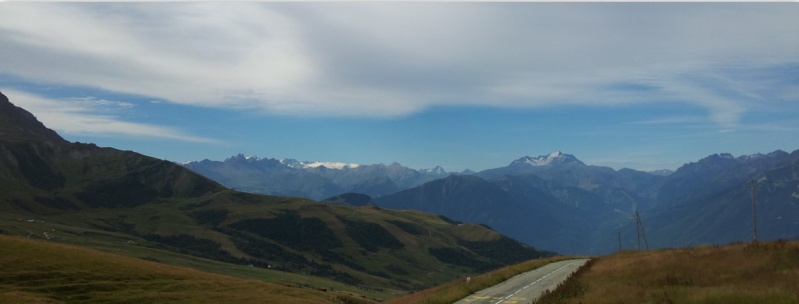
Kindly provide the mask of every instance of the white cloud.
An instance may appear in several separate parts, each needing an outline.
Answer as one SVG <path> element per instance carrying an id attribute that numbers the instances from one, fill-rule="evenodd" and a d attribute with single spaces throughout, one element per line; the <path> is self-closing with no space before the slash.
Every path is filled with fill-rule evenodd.
<path id="1" fill-rule="evenodd" d="M 46 98 L 12 89 L 2 88 L 1 91 L 17 106 L 21 107 L 34 114 L 42 123 L 58 132 L 82 135 L 101 135 L 124 136 L 171 139 L 189 142 L 206 143 L 216 143 L 216 140 L 189 135 L 182 132 L 168 127 L 129 122 L 121 120 L 115 116 L 97 114 L 97 106 L 102 105 L 108 105 L 126 107 L 125 103 L 90 98 L 86 99 L 72 99 L 58 100 Z"/>
<path id="2" fill-rule="evenodd" d="M 61 3 L 33 4 L 10 3 L 0 7 L 1 26 L 4 36 L 3 64 L 5 72 L 37 80 L 77 85 L 94 86 L 116 91 L 154 96 L 175 102 L 205 105 L 232 106 L 259 103 L 279 105 L 290 97 L 289 92 L 298 90 L 309 73 L 309 67 L 294 39 L 290 21 L 280 15 L 251 4 L 216 6 L 204 3 L 174 5 L 168 4 L 65 4 Z"/>
<path id="3" fill-rule="evenodd" d="M 99 98 L 92 96 L 87 96 L 85 97 L 79 97 L 63 98 L 63 100 L 82 104 L 93 107 L 99 107 L 122 108 L 132 108 L 136 106 L 133 103 L 121 101 L 117 101 L 109 100 L 103 98 Z"/>
<path id="4" fill-rule="evenodd" d="M 0 72 L 44 82 L 97 87 L 108 90 L 138 94 L 176 103 L 221 107 L 242 107 L 287 114 L 394 116 L 417 112 L 436 105 L 482 105 L 508 107 L 536 107 L 564 105 L 608 105 L 665 102 L 701 106 L 708 110 L 708 119 L 724 128 L 734 128 L 743 115 L 756 104 L 767 102 L 753 86 L 758 84 L 752 79 L 739 79 L 733 76 L 787 64 L 799 65 L 798 6 L 792 4 L 590 3 L 303 3 L 69 3 L 5 3 L 0 8 Z M 786 98 L 797 98 L 795 82 L 772 89 Z M 618 87 L 635 83 L 646 90 Z"/>

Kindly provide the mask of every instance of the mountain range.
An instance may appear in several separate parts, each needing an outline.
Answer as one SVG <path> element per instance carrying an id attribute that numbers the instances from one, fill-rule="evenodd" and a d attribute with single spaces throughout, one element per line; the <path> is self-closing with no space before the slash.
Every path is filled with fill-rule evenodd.
<path id="1" fill-rule="evenodd" d="M 143 216 L 126 214 L 172 205 L 162 203 L 196 201 L 180 210 L 160 211 L 179 214 L 192 227 L 199 224 L 204 227 L 195 237 L 213 240 L 233 252 L 236 258 L 253 259 L 231 242 L 236 236 L 223 232 L 235 222 L 234 209 L 264 201 L 289 208 L 252 215 L 265 218 L 290 215 L 296 210 L 316 210 L 317 205 L 333 207 L 344 215 L 354 208 L 389 213 L 388 209 L 421 211 L 440 215 L 449 223 L 465 222 L 479 224 L 535 247 L 562 253 L 598 254 L 641 246 L 673 247 L 752 240 L 756 227 L 759 240 L 794 239 L 799 235 L 799 151 L 788 152 L 780 151 L 736 157 L 726 153 L 715 154 L 684 165 L 673 172 L 646 172 L 589 165 L 572 155 L 558 151 L 535 157 L 526 156 L 510 162 L 507 166 L 476 172 L 453 174 L 438 168 L 431 170 L 415 170 L 396 164 L 361 165 L 234 156 L 222 162 L 206 160 L 180 166 L 132 152 L 68 142 L 36 120 L 33 115 L 4 100 L 0 104 L 2 144 L 0 148 L 0 189 L 4 194 L 0 206 L 4 211 L 42 215 L 83 214 L 84 226 L 132 233 L 139 238 L 169 235 L 162 226 L 142 225 Z M 327 225 L 340 228 L 346 226 L 338 214 L 319 217 Z M 226 186 L 249 192 L 279 194 L 294 198 L 252 195 L 230 190 Z M 213 196 L 219 210 L 201 205 Z M 757 227 L 753 226 L 752 189 L 756 196 L 755 216 Z M 391 232 L 400 226 L 386 222 L 380 222 Z M 338 239 L 353 239 L 338 231 Z M 320 204 L 301 197 L 323 200 Z M 191 172 L 203 173 L 216 182 Z"/>
<path id="2" fill-rule="evenodd" d="M 356 170 L 362 166 L 336 169 L 294 168 L 274 171 L 259 167 L 270 175 L 255 172 L 242 155 L 221 162 L 203 161 L 217 165 L 213 175 L 199 162 L 186 166 L 230 186 L 245 190 L 252 189 L 234 180 L 257 180 L 262 190 L 265 185 L 288 185 L 294 175 L 315 176 L 320 188 L 313 188 L 311 183 L 295 183 L 307 189 L 292 188 L 292 195 L 318 198 L 333 195 L 330 200 L 340 203 L 347 202 L 346 195 L 334 195 L 337 190 L 341 193 L 354 192 L 371 195 L 352 200 L 353 205 L 373 204 L 385 208 L 401 210 L 417 210 L 446 216 L 455 220 L 483 224 L 523 242 L 560 253 L 601 254 L 617 250 L 650 246 L 658 248 L 752 240 L 753 229 L 750 180 L 757 180 L 756 195 L 759 239 L 799 238 L 799 169 L 797 165 L 799 151 L 788 153 L 783 151 L 735 157 L 727 153 L 714 154 L 695 162 L 688 163 L 674 171 L 663 170 L 651 172 L 587 165 L 573 155 L 557 151 L 534 157 L 526 156 L 513 161 L 506 166 L 473 173 L 424 175 L 418 171 L 396 165 L 374 165 L 378 168 L 393 167 L 406 175 L 389 175 L 387 170 L 372 170 L 367 179 Z M 377 185 L 366 180 L 383 181 L 393 187 L 384 187 L 377 191 L 366 191 L 367 187 L 345 187 L 340 185 Z M 640 218 L 645 239 L 637 234 L 636 212 Z M 222 168 L 235 174 L 225 177 Z M 243 172 L 253 172 L 245 179 Z M 415 177 L 401 179 L 396 176 Z"/>
<path id="3" fill-rule="evenodd" d="M 388 165 L 383 164 L 363 165 L 332 162 L 313 162 L 284 159 L 245 157 L 242 153 L 222 161 L 205 160 L 183 163 L 185 167 L 212 179 L 226 186 L 248 192 L 273 195 L 304 197 L 319 200 L 349 192 L 361 193 L 373 196 L 380 196 L 417 186 L 425 182 L 444 177 L 450 174 L 440 167 L 429 169 L 416 170 L 402 166 L 396 162 Z"/>
<path id="4" fill-rule="evenodd" d="M 234 264 L 281 270 L 299 275 L 313 276 L 370 289 L 405 292 L 433 286 L 453 279 L 510 264 L 553 254 L 520 243 L 485 226 L 459 222 L 443 216 L 413 211 L 393 211 L 366 204 L 360 207 L 338 203 L 322 204 L 303 198 L 262 195 L 233 190 L 179 165 L 133 152 L 67 141 L 41 123 L 30 113 L 12 104 L 4 95 L 0 94 L 0 233 L 96 247 L 120 253 L 149 259 L 153 252 L 166 251 Z M 270 160 L 251 160 L 236 157 L 230 162 L 284 168 L 290 165 Z M 405 171 L 397 165 L 370 169 L 382 172 L 396 172 L 400 184 Z M 315 169 L 323 173 L 324 166 Z"/>
<path id="5" fill-rule="evenodd" d="M 729 154 L 715 154 L 683 166 L 671 174 L 664 175 L 627 169 L 615 170 L 605 167 L 586 165 L 574 156 L 558 152 L 538 157 L 523 157 L 504 167 L 483 171 L 471 176 L 453 176 L 375 199 L 376 205 L 387 208 L 418 210 L 440 214 L 459 220 L 486 224 L 516 239 L 562 253 L 601 254 L 623 249 L 644 248 L 680 247 L 701 244 L 722 244 L 739 241 L 747 241 L 753 239 L 752 188 L 749 182 L 755 180 L 757 230 L 760 240 L 793 239 L 799 237 L 799 150 L 792 153 L 777 150 L 772 153 L 735 157 Z M 636 212 L 641 221 L 644 240 L 639 239 Z"/>

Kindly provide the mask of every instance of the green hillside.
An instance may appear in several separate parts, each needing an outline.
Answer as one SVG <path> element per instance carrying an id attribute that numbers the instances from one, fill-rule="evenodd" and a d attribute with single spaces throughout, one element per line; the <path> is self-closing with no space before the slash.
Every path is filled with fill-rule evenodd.
<path id="1" fill-rule="evenodd" d="M 47 215 L 4 214 L 0 227 L 4 233 L 69 243 L 82 244 L 130 255 L 146 258 L 142 250 L 159 249 L 223 262 L 328 278 L 332 280 L 369 289 L 401 293 L 433 286 L 455 278 L 543 255 L 482 226 L 469 224 L 457 224 L 440 217 L 413 211 L 393 211 L 370 207 L 353 208 L 348 206 L 325 205 L 307 201 L 256 196 L 227 190 L 207 197 L 149 204 L 123 209 L 98 208 Z"/>

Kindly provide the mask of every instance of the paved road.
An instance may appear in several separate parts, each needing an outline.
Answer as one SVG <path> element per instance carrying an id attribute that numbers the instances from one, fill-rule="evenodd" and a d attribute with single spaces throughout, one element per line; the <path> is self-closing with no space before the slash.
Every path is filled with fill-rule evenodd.
<path id="1" fill-rule="evenodd" d="M 504 282 L 480 291 L 465 298 L 454 304 L 514 304 L 529 303 L 536 299 L 547 289 L 553 289 L 581 266 L 587 262 L 587 258 L 555 262 L 531 271 L 520 274 Z"/>

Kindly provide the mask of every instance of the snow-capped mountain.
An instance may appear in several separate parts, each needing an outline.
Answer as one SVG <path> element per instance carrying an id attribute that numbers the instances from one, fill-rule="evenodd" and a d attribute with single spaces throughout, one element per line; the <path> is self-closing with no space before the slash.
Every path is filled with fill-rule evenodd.
<path id="1" fill-rule="evenodd" d="M 430 169 L 416 170 L 402 166 L 396 162 L 388 165 L 382 164 L 364 165 L 351 163 L 318 161 L 300 161 L 288 158 L 279 159 L 251 156 L 245 157 L 242 153 L 222 161 L 205 160 L 198 162 L 189 162 L 182 165 L 226 186 L 249 192 L 277 195 L 300 196 L 319 200 L 347 192 L 363 193 L 376 197 L 416 186 L 431 180 L 444 177 L 449 174 L 440 166 Z"/>
<path id="2" fill-rule="evenodd" d="M 446 175 L 448 174 L 442 167 L 438 166 L 434 167 L 436 168 L 426 169 L 422 169 L 418 170 L 419 172 L 424 174 L 439 175 Z"/>
<path id="3" fill-rule="evenodd" d="M 650 174 L 660 176 L 667 176 L 675 172 L 673 170 L 665 169 L 658 169 L 660 170 L 649 171 Z"/>
<path id="4" fill-rule="evenodd" d="M 351 163 L 335 162 L 311 161 L 298 161 L 294 159 L 281 159 L 280 163 L 293 168 L 300 169 L 315 168 L 324 167 L 328 169 L 352 169 L 356 168 L 360 166 L 360 164 Z"/>
<path id="5" fill-rule="evenodd" d="M 477 174 L 477 172 L 469 169 L 464 169 L 466 170 L 460 172 L 460 173 L 457 174 L 461 175 L 473 175 Z"/>
<path id="6" fill-rule="evenodd" d="M 564 170 L 569 170 L 573 167 L 583 169 L 587 169 L 594 166 L 588 166 L 571 154 L 567 154 L 560 151 L 556 151 L 545 155 L 541 155 L 536 157 L 526 156 L 511 162 L 508 166 L 480 171 L 477 175 L 484 178 L 491 178 L 506 175 L 539 174 L 546 172 L 556 172 Z"/>
<path id="7" fill-rule="evenodd" d="M 511 166 L 516 165 L 543 166 L 555 165 L 560 164 L 571 163 L 575 163 L 584 164 L 574 156 L 569 154 L 562 153 L 561 151 L 555 151 L 547 155 L 543 155 L 535 157 L 526 156 L 515 161 L 511 163 Z"/>
<path id="8" fill-rule="evenodd" d="M 698 244 L 719 244 L 752 239 L 752 180 L 756 180 L 758 234 L 760 240 L 799 239 L 799 169 L 799 150 L 789 153 L 780 150 L 769 153 L 737 156 L 727 153 L 715 154 L 682 166 L 675 171 L 658 171 L 654 173 L 589 165 L 561 152 L 535 157 L 524 157 L 505 167 L 486 170 L 471 176 L 452 175 L 420 186 L 375 199 L 375 204 L 382 208 L 418 210 L 443 215 L 454 220 L 482 223 L 517 239 L 562 253 L 605 253 L 617 250 L 620 238 L 625 249 L 634 248 L 637 228 L 631 215 L 639 212 L 646 223 L 646 234 L 650 236 L 649 245 L 656 248 L 686 246 Z"/>

